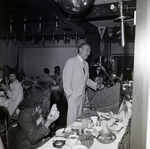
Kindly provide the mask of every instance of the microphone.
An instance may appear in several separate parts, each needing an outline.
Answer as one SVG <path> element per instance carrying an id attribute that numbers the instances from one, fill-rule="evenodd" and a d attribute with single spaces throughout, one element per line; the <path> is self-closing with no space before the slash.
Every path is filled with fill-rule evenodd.
<path id="1" fill-rule="evenodd" d="M 101 64 L 99 65 L 103 71 L 107 71 L 106 70 Z"/>
<path id="2" fill-rule="evenodd" d="M 106 69 L 100 64 L 99 66 L 101 67 L 103 71 L 108 77 L 114 86 L 114 81 L 112 79 L 106 71 Z"/>

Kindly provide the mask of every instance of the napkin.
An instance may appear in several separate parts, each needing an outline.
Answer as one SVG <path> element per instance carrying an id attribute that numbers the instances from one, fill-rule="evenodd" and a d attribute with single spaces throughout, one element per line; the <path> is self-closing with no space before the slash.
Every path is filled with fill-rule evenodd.
<path id="1" fill-rule="evenodd" d="M 129 113 L 131 112 L 132 104 L 128 101 L 124 100 L 121 104 L 119 110 L 118 114 L 119 113 L 121 113 L 123 111 L 125 115 L 125 116 Z"/>

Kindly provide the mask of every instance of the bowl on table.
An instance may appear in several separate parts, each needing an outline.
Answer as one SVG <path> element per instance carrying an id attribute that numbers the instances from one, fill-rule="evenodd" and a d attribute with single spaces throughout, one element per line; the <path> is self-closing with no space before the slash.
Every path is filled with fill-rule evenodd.
<path id="1" fill-rule="evenodd" d="M 116 135 L 110 131 L 109 130 L 107 131 L 101 131 L 99 136 L 96 138 L 98 142 L 105 144 L 109 144 L 115 141 L 116 139 Z"/>

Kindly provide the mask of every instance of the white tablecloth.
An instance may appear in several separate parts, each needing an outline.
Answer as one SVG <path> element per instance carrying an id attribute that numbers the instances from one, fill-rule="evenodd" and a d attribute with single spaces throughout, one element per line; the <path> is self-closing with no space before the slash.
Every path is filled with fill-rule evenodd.
<path id="1" fill-rule="evenodd" d="M 132 114 L 131 110 L 126 116 L 123 111 L 118 115 L 115 115 L 119 118 L 122 118 L 123 120 L 122 125 L 123 123 L 123 129 L 121 129 L 121 131 L 117 134 L 116 135 L 116 140 L 113 142 L 109 144 L 105 144 L 98 142 L 94 137 L 94 142 L 90 149 L 117 149 L 118 147 L 118 145 L 125 132 L 128 125 L 129 120 L 131 116 L 131 112 Z M 54 135 L 54 137 L 50 139 L 50 140 L 40 147 L 37 149 L 55 149 L 57 148 L 53 147 L 52 143 L 56 140 L 67 140 L 67 139 L 60 137 L 55 137 Z M 105 129 L 107 121 L 102 121 L 101 126 L 102 127 Z M 80 127 L 81 123 L 79 122 L 75 122 L 71 125 L 73 125 L 77 126 L 78 124 Z M 64 149 L 70 149 L 70 147 L 66 145 L 65 145 L 61 148 Z"/>

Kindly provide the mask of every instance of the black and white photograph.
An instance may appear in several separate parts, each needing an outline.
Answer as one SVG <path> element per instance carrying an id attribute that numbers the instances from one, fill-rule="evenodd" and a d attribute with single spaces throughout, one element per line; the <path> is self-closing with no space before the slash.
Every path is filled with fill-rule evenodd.
<path id="1" fill-rule="evenodd" d="M 150 49 L 150 0 L 0 0 L 0 149 L 106 149 L 150 149 L 150 145 L 149 141 L 150 135 Z"/>

